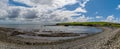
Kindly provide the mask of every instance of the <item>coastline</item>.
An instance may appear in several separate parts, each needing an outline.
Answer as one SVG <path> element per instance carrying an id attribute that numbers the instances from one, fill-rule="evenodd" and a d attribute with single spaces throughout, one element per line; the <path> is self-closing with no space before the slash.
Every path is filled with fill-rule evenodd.
<path id="1" fill-rule="evenodd" d="M 51 44 L 50 46 L 50 44 L 46 45 L 23 45 L 12 43 L 8 43 L 0 41 L 0 49 L 51 49 L 49 48 L 54 49 L 62 49 L 60 48 L 65 49 L 76 49 L 80 48 L 84 49 L 87 48 L 91 49 L 95 49 L 98 48 L 96 49 L 105 48 L 105 46 L 104 46 L 108 41 L 109 39 L 110 41 L 111 37 L 114 37 L 120 29 L 119 28 L 113 29 L 105 27 L 101 27 L 104 29 L 105 29 L 105 31 L 101 33 L 87 37 L 82 38 L 67 42 L 55 44 Z"/>
<path id="2" fill-rule="evenodd" d="M 92 36 L 100 33 L 95 33 L 95 34 L 80 33 L 80 36 L 77 35 L 77 36 L 70 39 L 53 40 L 53 41 L 50 41 L 50 40 L 42 40 L 42 39 L 41 40 L 38 39 L 38 40 L 35 40 L 35 39 L 23 38 L 18 36 L 14 36 L 16 34 L 17 35 L 17 34 L 25 34 L 25 32 L 20 32 L 12 28 L 0 28 L 1 29 L 0 31 L 2 32 L 0 32 L 0 39 L 2 39 L 1 41 L 3 41 L 3 42 L 11 43 L 11 44 L 21 44 L 21 45 L 54 45 L 54 44 L 61 44 L 61 43 L 65 43 L 65 42 L 71 42 L 78 39 L 86 38 L 90 36 Z M 84 36 L 83 37 L 81 36 L 82 34 L 86 34 L 86 36 Z M 97 28 L 100 28 L 100 27 L 97 27 Z M 104 28 L 102 32 L 104 31 Z M 68 33 L 68 34 L 71 34 L 71 33 Z M 73 35 L 76 35 L 73 33 Z M 63 34 L 65 34 L 64 32 Z M 15 33 L 15 34 L 12 33 Z M 45 37 L 43 36 L 43 37 Z M 102 29 L 102 28 L 101 28 Z M 29 33 L 29 32 L 28 32 Z M 43 34 L 44 35 L 44 34 Z M 49 36 L 48 36 L 49 37 Z M 72 37 L 72 36 L 71 37 Z"/>

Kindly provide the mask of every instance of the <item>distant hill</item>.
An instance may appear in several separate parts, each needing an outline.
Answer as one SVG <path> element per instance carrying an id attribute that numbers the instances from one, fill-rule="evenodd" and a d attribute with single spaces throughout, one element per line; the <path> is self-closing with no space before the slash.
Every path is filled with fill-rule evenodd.
<path id="1" fill-rule="evenodd" d="M 108 26 L 115 27 L 120 27 L 120 24 L 118 23 L 105 22 L 67 22 L 63 23 L 57 23 L 56 25 L 71 26 L 107 26 L 110 27 Z"/>

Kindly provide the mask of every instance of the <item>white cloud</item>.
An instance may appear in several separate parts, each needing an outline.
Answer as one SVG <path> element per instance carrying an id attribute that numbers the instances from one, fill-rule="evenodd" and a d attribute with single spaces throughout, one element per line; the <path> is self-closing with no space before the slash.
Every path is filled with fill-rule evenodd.
<path id="1" fill-rule="evenodd" d="M 112 15 L 108 16 L 105 20 L 102 21 L 109 22 L 114 22 L 120 23 L 119 20 L 120 22 L 120 19 L 115 17 L 114 15 Z"/>
<path id="2" fill-rule="evenodd" d="M 79 12 L 86 13 L 87 11 L 86 10 L 81 8 L 82 7 L 79 7 L 74 11 Z"/>
<path id="3" fill-rule="evenodd" d="M 74 21 L 83 22 L 87 22 L 92 20 L 93 18 L 92 17 L 88 17 L 84 15 L 83 15 L 79 17 Z"/>
<path id="4" fill-rule="evenodd" d="M 6 20 L 6 21 L 10 20 L 11 21 L 16 21 L 20 22 L 21 20 L 21 22 L 25 21 L 23 22 L 27 21 L 42 22 L 57 22 L 55 21 L 59 22 L 72 21 L 81 21 L 79 20 L 83 21 L 87 21 L 91 18 L 87 17 L 84 16 L 84 15 L 80 17 L 76 20 L 72 19 L 71 15 L 72 16 L 77 16 L 82 15 L 75 12 L 87 13 L 86 12 L 88 11 L 84 8 L 85 6 L 89 0 L 78 0 L 80 1 L 76 0 L 12 0 L 14 1 L 26 4 L 26 5 L 33 6 L 30 8 L 19 6 L 9 6 L 8 4 L 8 0 L 1 0 L 0 3 L 0 13 L 2 13 L 0 16 L 0 21 L 1 19 L 1 18 Z M 76 3 L 79 3 L 80 5 L 81 6 L 76 9 L 72 11 L 66 10 L 64 8 L 62 9 L 57 9 L 60 8 L 66 5 L 71 5 Z"/>
<path id="5" fill-rule="evenodd" d="M 117 9 L 120 9 L 120 5 L 118 5 Z"/>
<path id="6" fill-rule="evenodd" d="M 23 3 L 34 7 L 38 7 L 45 6 L 47 8 L 51 8 L 49 7 L 54 8 L 58 8 L 62 7 L 66 5 L 69 5 L 74 4 L 78 2 L 77 0 L 69 0 L 71 1 L 67 0 L 13 0 L 15 1 Z"/>
<path id="7" fill-rule="evenodd" d="M 4 18 L 7 17 L 8 14 L 7 11 L 0 9 L 0 18 Z"/>
<path id="8" fill-rule="evenodd" d="M 96 16 L 97 19 L 104 18 L 101 16 Z"/>
<path id="9" fill-rule="evenodd" d="M 114 15 L 110 15 L 106 17 L 106 19 L 102 20 L 104 19 L 100 20 L 106 22 L 111 22 L 120 23 L 120 21 L 119 17 L 115 17 Z"/>
<path id="10" fill-rule="evenodd" d="M 66 5 L 70 5 L 74 4 L 78 2 L 77 0 L 53 0 L 53 4 L 52 5 L 56 7 L 62 7 Z"/>
<path id="11" fill-rule="evenodd" d="M 1 5 L 0 9 L 7 9 L 5 7 L 9 6 L 7 5 L 7 1 L 5 0 L 1 0 L 0 3 L 0 7 Z"/>
<path id="12" fill-rule="evenodd" d="M 107 17 L 106 21 L 111 22 L 115 19 L 114 16 L 115 15 L 111 15 Z"/>
<path id="13" fill-rule="evenodd" d="M 83 2 L 80 2 L 81 7 L 85 7 L 87 2 L 91 1 L 89 0 L 83 0 Z"/>
<path id="14" fill-rule="evenodd" d="M 5 7 L 8 7 L 7 0 L 1 0 L 0 3 L 0 19 L 3 18 L 5 18 L 7 15 L 8 14 L 6 10 L 7 8 Z"/>

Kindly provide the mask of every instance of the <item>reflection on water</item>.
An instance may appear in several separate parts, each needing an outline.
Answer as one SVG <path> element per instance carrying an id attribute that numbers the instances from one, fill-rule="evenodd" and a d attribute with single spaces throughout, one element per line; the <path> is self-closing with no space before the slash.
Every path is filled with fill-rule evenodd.
<path id="1" fill-rule="evenodd" d="M 44 35 L 39 36 L 35 36 L 25 35 L 27 34 L 23 35 L 15 35 L 17 36 L 25 38 L 36 39 L 42 39 L 43 41 L 43 39 L 47 40 L 45 39 L 50 40 L 59 40 L 63 39 L 61 40 L 66 39 L 70 39 L 74 38 L 83 37 L 87 36 L 89 34 L 93 34 L 102 32 L 102 29 L 94 27 L 80 26 L 66 26 L 68 27 L 62 26 L 48 26 L 34 25 L 0 25 L 0 27 L 14 28 L 18 29 L 19 30 L 24 32 L 25 31 L 34 32 L 32 33 L 39 34 L 46 34 L 43 36 L 47 36 L 45 37 L 41 37 Z M 59 37 L 55 37 L 54 38 L 53 34 L 51 34 L 51 32 L 54 33 L 52 32 L 59 33 L 72 33 L 80 35 L 78 36 L 74 36 L 72 37 L 73 36 L 67 37 L 61 37 L 63 36 Z M 46 37 L 48 36 L 53 36 L 53 37 Z M 54 34 L 55 36 L 59 34 Z M 36 29 L 37 31 L 38 32 L 35 31 Z M 42 32 L 43 31 L 45 32 Z"/>
<path id="2" fill-rule="evenodd" d="M 22 29 L 28 31 L 35 30 L 36 29 L 41 30 L 45 30 L 50 31 L 48 30 L 53 31 L 63 31 L 67 32 L 80 33 L 95 33 L 102 32 L 102 29 L 94 27 L 80 26 L 67 26 L 69 27 L 61 26 L 48 26 L 34 25 L 0 25 L 0 27 L 6 27 L 13 28 Z"/>

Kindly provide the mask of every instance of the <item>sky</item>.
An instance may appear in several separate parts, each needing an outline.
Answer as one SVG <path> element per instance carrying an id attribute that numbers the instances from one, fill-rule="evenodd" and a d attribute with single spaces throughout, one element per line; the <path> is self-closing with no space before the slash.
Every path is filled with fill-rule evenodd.
<path id="1" fill-rule="evenodd" d="M 101 21 L 108 22 L 113 22 L 120 23 L 120 0 L 0 0 L 0 21 L 1 25 L 3 23 L 24 23 L 22 24 L 27 23 L 46 23 L 63 22 L 97 22 Z"/>

